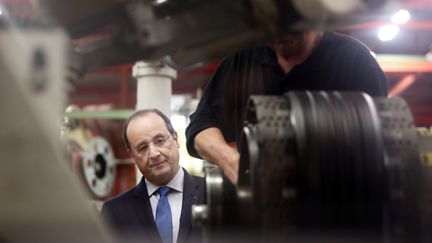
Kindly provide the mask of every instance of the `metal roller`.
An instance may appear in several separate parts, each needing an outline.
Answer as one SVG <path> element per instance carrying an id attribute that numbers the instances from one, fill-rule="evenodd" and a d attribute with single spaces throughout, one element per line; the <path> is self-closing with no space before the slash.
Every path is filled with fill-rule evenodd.
<path id="1" fill-rule="evenodd" d="M 413 119 L 407 104 L 401 98 L 372 98 L 366 94 L 357 92 L 289 92 L 282 96 L 251 96 L 245 115 L 245 124 L 239 148 L 240 154 L 239 184 L 234 188 L 220 179 L 217 187 L 212 183 L 207 185 L 207 193 L 212 199 L 208 201 L 208 209 L 214 209 L 213 201 L 222 202 L 206 217 L 208 239 L 215 239 L 211 234 L 217 231 L 218 238 L 222 237 L 224 229 L 237 233 L 252 241 L 320 240 L 360 242 L 426 242 L 431 238 L 424 229 L 431 215 L 428 198 L 432 195 L 427 189 L 430 183 L 425 180 L 431 173 L 427 164 L 421 162 L 420 155 L 432 150 L 430 139 L 418 132 L 413 123 Z"/>

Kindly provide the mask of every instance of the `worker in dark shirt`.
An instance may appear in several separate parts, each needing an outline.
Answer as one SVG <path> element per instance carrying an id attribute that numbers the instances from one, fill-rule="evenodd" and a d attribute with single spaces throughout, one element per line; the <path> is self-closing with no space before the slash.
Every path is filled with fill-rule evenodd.
<path id="1" fill-rule="evenodd" d="M 332 32 L 309 31 L 305 32 L 292 33 L 266 45 L 241 51 L 224 59 L 207 86 L 196 110 L 190 117 L 190 123 L 186 130 L 187 142 L 187 149 L 192 156 L 202 158 L 219 166 L 231 182 L 237 183 L 239 160 L 240 155 L 234 147 L 229 144 L 238 142 L 242 131 L 243 116 L 249 96 L 253 94 L 280 95 L 291 90 L 328 91 L 362 91 L 373 96 L 387 96 L 387 78 L 368 48 L 359 41 L 350 37 Z"/>

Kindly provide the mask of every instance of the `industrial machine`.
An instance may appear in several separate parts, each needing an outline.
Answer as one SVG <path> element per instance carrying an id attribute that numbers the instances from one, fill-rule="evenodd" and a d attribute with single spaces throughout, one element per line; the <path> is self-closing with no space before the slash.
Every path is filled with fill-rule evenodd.
<path id="1" fill-rule="evenodd" d="M 305 242 L 329 241 L 334 242 L 430 242 L 432 235 L 428 229 L 432 218 L 431 164 L 432 144 L 431 132 L 426 129 L 416 129 L 408 105 L 401 98 L 372 98 L 364 93 L 348 92 L 289 92 L 282 96 L 252 96 L 247 107 L 244 130 L 239 148 L 241 155 L 240 162 L 239 181 L 236 187 L 226 181 L 219 170 L 209 170 L 206 174 L 208 206 L 198 206 L 193 210 L 195 223 L 206 228 L 207 241 L 213 242 L 234 237 L 253 242 L 274 242 L 291 240 Z"/>
<path id="2" fill-rule="evenodd" d="M 426 229 L 431 222 L 430 166 L 432 145 L 430 132 L 420 132 L 414 127 L 409 109 L 400 98 L 373 98 L 361 93 L 332 93 L 292 92 L 280 97 L 262 96 L 250 97 L 243 138 L 239 147 L 241 154 L 239 184 L 235 187 L 226 181 L 218 170 L 207 171 L 207 206 L 195 207 L 193 216 L 196 224 L 205 228 L 206 241 L 229 240 L 270 242 L 294 240 L 295 242 L 322 241 L 430 242 L 431 238 Z M 19 37 L 17 29 L 0 33 L 0 72 L 5 82 L 1 82 L 1 110 L 5 117 L 1 127 L 1 148 L 0 191 L 2 195 L 0 210 L 0 241 L 21 242 L 25 241 L 40 242 L 54 241 L 71 242 L 106 242 L 108 237 L 102 223 L 85 204 L 84 195 L 76 188 L 76 181 L 65 172 L 57 133 L 62 114 L 65 70 L 66 39 L 61 31 L 52 33 L 51 26 L 40 26 L 33 31 L 23 31 Z M 143 60 L 163 59 L 166 63 L 179 69 L 188 68 L 200 62 L 219 57 L 237 49 L 281 35 L 287 31 L 311 28 L 329 28 L 342 22 L 355 21 L 355 17 L 383 5 L 385 0 L 351 0 L 347 1 L 305 0 L 278 1 L 274 0 L 181 0 L 177 1 L 123 0 L 68 1 L 64 0 L 39 0 L 40 8 L 66 30 L 73 41 L 76 54 L 86 67 L 103 66 Z M 93 153 L 87 156 L 89 163 L 101 165 L 103 160 Z M 106 195 L 107 190 L 102 190 L 100 196 Z"/>

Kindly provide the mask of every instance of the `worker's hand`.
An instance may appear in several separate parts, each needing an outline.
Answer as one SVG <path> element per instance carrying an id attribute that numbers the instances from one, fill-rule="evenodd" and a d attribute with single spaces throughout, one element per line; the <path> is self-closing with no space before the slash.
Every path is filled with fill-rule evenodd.
<path id="1" fill-rule="evenodd" d="M 209 162 L 214 164 L 220 167 L 223 171 L 225 175 L 233 184 L 237 184 L 238 176 L 240 154 L 236 149 L 232 147 L 225 141 L 220 129 L 214 127 L 210 127 L 202 131 L 195 136 L 194 142 L 195 148 L 198 153 L 201 157 Z"/>
<path id="2" fill-rule="evenodd" d="M 236 149 L 229 147 L 223 157 L 223 160 L 218 162 L 219 165 L 223 171 L 225 175 L 230 181 L 232 183 L 237 185 L 238 179 L 239 163 L 240 155 L 238 151 Z"/>

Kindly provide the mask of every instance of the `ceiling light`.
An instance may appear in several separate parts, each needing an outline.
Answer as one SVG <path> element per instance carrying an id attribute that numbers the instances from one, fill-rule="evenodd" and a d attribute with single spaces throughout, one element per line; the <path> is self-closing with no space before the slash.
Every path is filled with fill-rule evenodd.
<path id="1" fill-rule="evenodd" d="M 395 38 L 399 32 L 400 28 L 396 25 L 390 24 L 382 27 L 381 28 L 378 33 L 378 38 L 382 41 L 389 41 Z"/>
<path id="2" fill-rule="evenodd" d="M 168 0 L 155 0 L 154 3 L 155 5 L 159 5 L 164 3 Z"/>
<path id="3" fill-rule="evenodd" d="M 391 17 L 391 22 L 394 24 L 404 24 L 408 22 L 410 18 L 410 13 L 406 10 L 402 9 L 397 12 Z"/>

